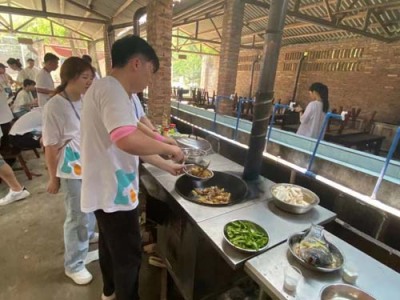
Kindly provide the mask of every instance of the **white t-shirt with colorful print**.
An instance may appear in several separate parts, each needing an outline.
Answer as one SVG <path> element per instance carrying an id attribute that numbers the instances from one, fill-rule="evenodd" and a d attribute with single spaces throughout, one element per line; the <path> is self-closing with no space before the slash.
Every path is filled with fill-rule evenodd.
<path id="1" fill-rule="evenodd" d="M 82 107 L 82 100 L 70 102 L 60 95 L 56 95 L 50 99 L 43 109 L 43 142 L 44 146 L 56 146 L 60 148 L 60 154 L 58 163 L 56 176 L 60 178 L 81 179 L 82 171 L 80 157 L 80 121 L 79 119 Z M 71 105 L 71 104 L 75 107 L 75 112 Z"/>
<path id="2" fill-rule="evenodd" d="M 113 130 L 123 126 L 136 126 L 137 122 L 133 107 L 133 102 L 118 80 L 111 76 L 94 81 L 84 97 L 84 105 L 81 120 L 81 152 L 83 169 L 81 199 L 81 208 L 83 212 L 92 212 L 100 209 L 106 212 L 134 210 L 138 205 L 138 198 L 139 178 L 138 169 L 139 161 L 138 157 L 127 153 L 119 149 L 110 139 L 110 134 Z"/>

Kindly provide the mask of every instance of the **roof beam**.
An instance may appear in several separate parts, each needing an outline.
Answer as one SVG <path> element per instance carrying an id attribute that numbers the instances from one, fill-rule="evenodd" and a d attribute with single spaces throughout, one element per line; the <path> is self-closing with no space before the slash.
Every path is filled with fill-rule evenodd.
<path id="1" fill-rule="evenodd" d="M 211 40 L 196 38 L 188 36 L 184 36 L 178 35 L 173 34 L 172 37 L 191 40 L 202 42 L 205 43 L 209 43 L 221 45 L 221 42 L 219 41 Z M 245 45 L 240 45 L 241 48 L 253 49 L 253 47 L 249 47 Z"/>
<path id="2" fill-rule="evenodd" d="M 17 31 L 19 30 L 35 19 L 37 18 L 33 17 L 31 18 L 13 30 Z"/>
<path id="3" fill-rule="evenodd" d="M 211 18 L 213 18 L 224 15 L 224 13 L 223 9 L 220 9 L 220 10 L 213 11 L 215 12 L 205 14 L 203 17 L 194 19 L 192 20 L 186 20 L 174 23 L 173 22 L 173 27 L 176 27 L 186 25 L 197 22 L 210 19 Z"/>
<path id="4" fill-rule="evenodd" d="M 112 19 L 114 19 L 124 11 L 128 8 L 127 7 L 131 5 L 135 1 L 130 0 L 126 0 L 124 4 L 122 4 L 119 8 L 114 14 L 112 17 Z"/>
<path id="5" fill-rule="evenodd" d="M 69 39 L 85 41 L 89 41 L 89 40 L 81 38 L 77 38 L 65 36 L 61 36 L 48 34 L 43 34 L 27 32 L 21 31 L 16 32 L 18 33 L 25 34 L 27 35 L 38 36 L 53 37 L 65 39 Z M 9 32 L 8 30 L 0 30 L 0 32 L 10 33 Z M 15 32 L 17 31 L 13 31 Z"/>
<path id="6" fill-rule="evenodd" d="M 222 39 L 222 37 L 215 23 L 211 17 L 210 20 L 212 24 L 220 39 Z"/>
<path id="7" fill-rule="evenodd" d="M 47 12 L 47 9 L 46 0 L 41 0 L 41 4 L 42 10 L 43 12 Z"/>
<path id="8" fill-rule="evenodd" d="M 92 40 L 94 39 L 90 36 L 80 32 L 70 26 L 69 26 L 65 24 L 63 24 L 53 19 L 51 19 L 49 18 L 50 21 L 60 26 L 67 28 L 68 30 L 77 34 L 88 39 L 88 40 Z"/>
<path id="9" fill-rule="evenodd" d="M 71 20 L 76 21 L 80 21 L 92 23 L 106 24 L 108 22 L 105 20 L 98 19 L 92 18 L 86 18 L 77 16 L 61 14 L 57 13 L 49 12 L 45 12 L 37 10 L 35 10 L 20 8 L 6 6 L 0 5 L 0 13 L 6 13 L 11 14 L 28 16 L 41 17 L 45 18 L 50 17 Z"/>
<path id="10" fill-rule="evenodd" d="M 392 34 L 392 33 L 387 27 L 384 23 L 382 19 L 381 18 L 379 12 L 378 14 L 375 8 L 372 12 L 372 14 L 380 25 L 381 27 L 388 36 L 391 36 Z M 365 3 L 369 6 L 371 6 L 371 4 L 370 0 L 364 0 Z"/>
<path id="11" fill-rule="evenodd" d="M 373 4 L 369 1 L 364 1 L 368 4 L 357 8 L 352 8 L 355 6 L 353 5 L 349 5 L 351 6 L 347 9 L 343 10 L 338 10 L 333 14 L 353 13 L 355 13 L 368 10 L 370 9 L 385 8 L 394 7 L 392 8 L 399 7 L 400 7 L 400 5 L 399 1 L 397 1 L 382 3 Z M 356 3 L 358 1 L 352 1 Z"/>
<path id="12" fill-rule="evenodd" d="M 345 30 L 349 32 L 357 34 L 385 42 L 389 42 L 390 40 L 380 35 L 364 31 L 347 25 L 341 24 L 336 24 L 333 22 L 305 14 L 288 10 L 287 15 L 291 16 L 304 21 L 310 23 L 328 28 Z M 270 8 L 270 4 L 263 2 L 259 0 L 245 0 L 247 3 L 262 7 L 269 9 Z"/>
<path id="13" fill-rule="evenodd" d="M 87 13 L 99 16 L 99 17 L 103 18 L 108 21 L 109 19 L 110 18 L 86 6 L 76 2 L 72 0 L 65 0 L 69 3 L 77 7 L 86 11 Z"/>

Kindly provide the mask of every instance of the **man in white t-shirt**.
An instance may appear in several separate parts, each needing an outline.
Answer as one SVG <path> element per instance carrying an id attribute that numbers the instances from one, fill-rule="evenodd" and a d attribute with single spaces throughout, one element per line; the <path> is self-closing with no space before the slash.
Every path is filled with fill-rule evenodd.
<path id="1" fill-rule="evenodd" d="M 51 76 L 51 72 L 56 70 L 58 68 L 59 58 L 55 55 L 51 53 L 46 53 L 44 57 L 44 66 L 39 72 L 36 78 L 36 87 L 38 98 L 38 103 L 40 107 L 44 106 L 47 102 L 54 90 L 55 89 L 54 82 Z"/>
<path id="2" fill-rule="evenodd" d="M 24 149 L 32 149 L 41 147 L 40 142 L 41 135 L 42 129 L 42 108 L 38 107 L 39 108 L 34 108 L 29 112 L 20 117 L 13 125 L 9 133 L 9 140 L 11 145 L 17 148 Z"/>
<path id="3" fill-rule="evenodd" d="M 115 42 L 111 51 L 113 71 L 112 75 L 95 81 L 84 96 L 81 120 L 81 145 L 82 179 L 81 207 L 83 212 L 94 212 L 98 223 L 99 231 L 99 256 L 104 285 L 102 299 L 138 300 L 138 278 L 141 259 L 141 241 L 138 214 L 139 175 L 138 170 L 139 156 L 146 161 L 174 175 L 181 174 L 182 165 L 162 159 L 159 154 L 170 156 L 176 161 L 182 161 L 184 157 L 180 148 L 152 139 L 137 128 L 137 118 L 133 112 L 131 94 L 142 91 L 147 85 L 151 76 L 159 68 L 159 60 L 153 48 L 144 40 L 136 36 L 129 35 Z"/>
<path id="4" fill-rule="evenodd" d="M 18 118 L 30 111 L 30 110 L 35 103 L 35 99 L 33 97 L 32 93 L 35 89 L 35 85 L 36 85 L 35 81 L 29 79 L 25 79 L 23 82 L 23 87 L 22 89 L 18 91 L 12 106 L 12 110 L 15 117 Z"/>
<path id="5" fill-rule="evenodd" d="M 27 61 L 28 66 L 24 69 L 25 75 L 26 73 L 26 78 L 31 80 L 36 81 L 36 78 L 38 74 L 40 71 L 40 69 L 35 66 L 35 62 L 34 59 L 30 58 Z"/>

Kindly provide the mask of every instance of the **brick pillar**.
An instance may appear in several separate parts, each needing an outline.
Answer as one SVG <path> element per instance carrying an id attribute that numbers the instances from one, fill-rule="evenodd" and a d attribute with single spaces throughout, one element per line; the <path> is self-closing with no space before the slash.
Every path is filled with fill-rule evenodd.
<path id="1" fill-rule="evenodd" d="M 147 8 L 147 40 L 151 46 L 155 49 L 160 61 L 160 68 L 158 72 L 154 74 L 151 83 L 149 84 L 148 107 L 148 117 L 152 120 L 154 124 L 161 124 L 163 116 L 170 117 L 171 89 L 171 58 L 172 36 L 172 0 L 149 0 Z"/>
<path id="2" fill-rule="evenodd" d="M 104 47 L 105 57 L 106 75 L 108 75 L 111 71 L 111 47 L 114 42 L 115 38 L 115 31 L 113 30 L 111 25 L 106 25 L 105 24 L 103 33 L 104 37 Z"/>
<path id="3" fill-rule="evenodd" d="M 236 80 L 238 59 L 239 55 L 241 39 L 241 34 L 243 22 L 244 9 L 245 1 L 239 0 L 225 0 L 225 7 L 223 23 L 222 40 L 219 65 L 217 95 L 230 95 L 235 93 Z"/>

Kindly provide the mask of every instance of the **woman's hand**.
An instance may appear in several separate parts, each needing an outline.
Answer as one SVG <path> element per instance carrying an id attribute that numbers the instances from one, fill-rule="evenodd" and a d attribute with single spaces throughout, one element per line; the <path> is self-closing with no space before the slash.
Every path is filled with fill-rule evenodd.
<path id="1" fill-rule="evenodd" d="M 60 188 L 60 179 L 58 178 L 53 178 L 55 179 L 50 179 L 47 186 L 47 192 L 51 194 L 57 194 Z"/>
<path id="2" fill-rule="evenodd" d="M 183 173 L 183 169 L 184 165 L 183 164 L 171 163 L 167 168 L 165 171 L 169 172 L 172 175 L 177 176 L 182 174 Z"/>
<path id="3" fill-rule="evenodd" d="M 164 143 L 171 145 L 178 146 L 178 145 L 175 139 L 170 137 L 165 137 Z"/>

